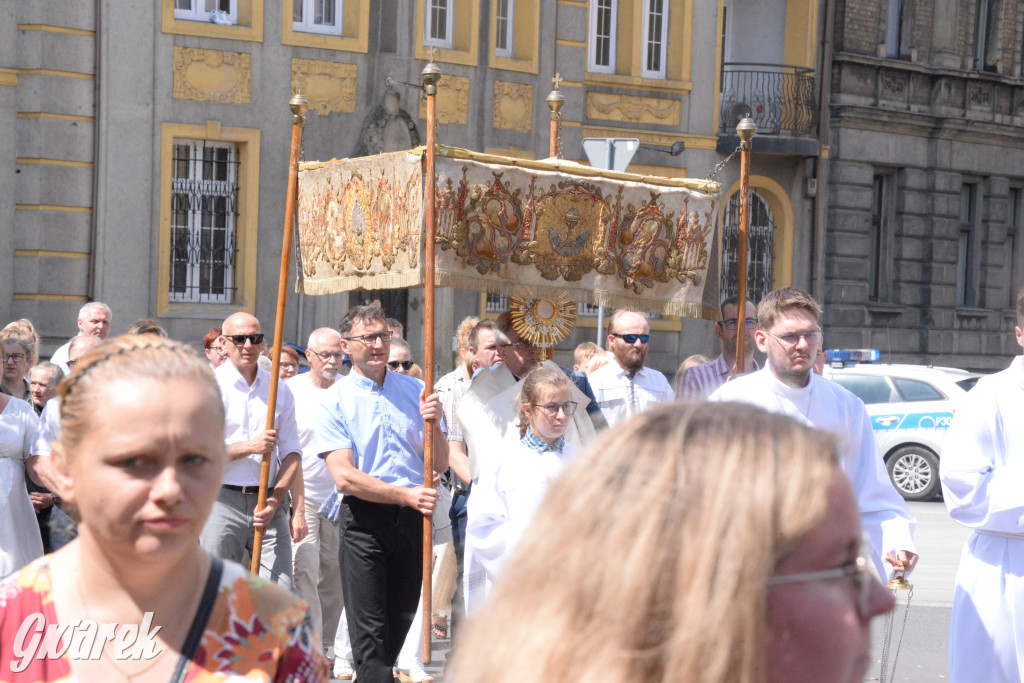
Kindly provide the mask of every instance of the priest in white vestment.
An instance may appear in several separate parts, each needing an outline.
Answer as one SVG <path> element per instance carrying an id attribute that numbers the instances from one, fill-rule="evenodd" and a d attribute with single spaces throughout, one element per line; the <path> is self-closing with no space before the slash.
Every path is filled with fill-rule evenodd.
<path id="1" fill-rule="evenodd" d="M 814 299 L 800 289 L 786 287 L 769 293 L 758 307 L 758 328 L 754 336 L 758 348 L 768 356 L 766 368 L 728 381 L 709 397 L 709 401 L 731 401 L 749 403 L 771 411 L 788 415 L 808 425 L 827 431 L 835 436 L 843 468 L 856 492 L 863 528 L 872 547 L 872 556 L 879 575 L 888 579 L 898 562 L 909 572 L 918 560 L 912 536 L 916 522 L 890 480 L 875 441 L 868 415 L 862 401 L 846 389 L 811 372 L 821 336 L 818 320 L 820 309 Z"/>
<path id="2" fill-rule="evenodd" d="M 1024 357 L 1016 357 L 1006 370 L 980 379 L 974 389 L 960 401 L 942 447 L 940 469 L 944 500 L 952 518 L 974 531 L 964 546 L 956 578 L 949 648 L 950 680 L 955 682 L 1018 683 L 1024 679 L 1024 418 Z M 1017 299 L 1017 341 L 1024 341 L 1024 291 Z"/>

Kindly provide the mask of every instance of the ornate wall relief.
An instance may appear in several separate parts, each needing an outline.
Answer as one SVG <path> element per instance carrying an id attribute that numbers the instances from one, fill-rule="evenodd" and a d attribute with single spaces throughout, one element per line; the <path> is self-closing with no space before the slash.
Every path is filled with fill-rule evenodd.
<path id="1" fill-rule="evenodd" d="M 357 71 L 357 65 L 308 59 L 292 58 L 292 92 L 301 91 L 310 102 L 310 106 L 322 117 L 334 112 L 350 113 L 355 112 Z"/>
<path id="2" fill-rule="evenodd" d="M 647 124 L 681 126 L 681 100 L 608 93 L 589 92 L 586 98 L 586 113 L 588 118 Z"/>
<path id="3" fill-rule="evenodd" d="M 532 128 L 532 105 L 533 87 L 529 84 L 495 81 L 494 88 L 494 98 L 493 127 L 529 132 Z"/>
<path id="4" fill-rule="evenodd" d="M 251 55 L 247 53 L 230 52 L 175 46 L 173 66 L 173 97 L 177 99 L 186 99 L 207 102 L 246 104 L 250 103 L 251 83 Z"/>
<path id="5" fill-rule="evenodd" d="M 438 84 L 438 93 L 436 97 L 436 115 L 438 124 L 466 124 L 468 119 L 468 109 L 470 78 L 458 76 L 443 76 Z M 426 101 L 421 98 L 419 108 L 419 118 L 426 120 Z"/>

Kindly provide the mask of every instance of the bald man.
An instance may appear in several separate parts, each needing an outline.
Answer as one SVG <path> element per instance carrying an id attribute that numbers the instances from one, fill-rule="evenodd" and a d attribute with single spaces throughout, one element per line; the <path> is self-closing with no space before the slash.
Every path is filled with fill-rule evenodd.
<path id="1" fill-rule="evenodd" d="M 265 430 L 269 401 L 270 373 L 260 368 L 257 363 L 264 340 L 259 321 L 249 313 L 237 312 L 224 320 L 219 341 L 229 359 L 214 371 L 225 408 L 225 439 L 229 460 L 220 492 L 200 537 L 200 545 L 213 555 L 249 566 L 253 546 L 254 526 L 265 529 L 259 574 L 291 590 L 292 584 L 291 532 L 298 541 L 305 535 L 304 518 L 291 525 L 286 501 L 289 488 L 296 477 L 301 477 L 301 460 L 293 394 L 286 384 L 279 383 L 275 411 L 275 429 Z M 263 454 L 271 455 L 266 507 L 256 512 Z"/>

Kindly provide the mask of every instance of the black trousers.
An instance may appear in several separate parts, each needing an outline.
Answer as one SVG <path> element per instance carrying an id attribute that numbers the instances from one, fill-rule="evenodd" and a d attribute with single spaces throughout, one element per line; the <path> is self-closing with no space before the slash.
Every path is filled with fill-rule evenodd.
<path id="1" fill-rule="evenodd" d="M 415 615 L 422 581 L 422 515 L 409 507 L 368 502 L 351 496 L 344 496 L 339 515 L 340 533 L 339 557 L 349 633 L 358 680 L 362 683 L 393 683 L 393 668 Z"/>

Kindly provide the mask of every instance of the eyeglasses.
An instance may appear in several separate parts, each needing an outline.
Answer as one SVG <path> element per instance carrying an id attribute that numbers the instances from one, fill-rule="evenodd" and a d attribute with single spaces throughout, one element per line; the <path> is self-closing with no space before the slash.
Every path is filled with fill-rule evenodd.
<path id="1" fill-rule="evenodd" d="M 216 352 L 219 353 L 224 353 L 225 351 L 224 347 L 211 345 L 207 350 L 211 350 Z"/>
<path id="2" fill-rule="evenodd" d="M 279 364 L 281 368 L 297 370 L 299 366 L 298 363 L 286 362 L 280 362 Z"/>
<path id="3" fill-rule="evenodd" d="M 874 578 L 869 569 L 868 559 L 862 553 L 852 562 L 830 569 L 799 573 L 773 576 L 768 579 L 767 585 L 774 586 L 790 584 L 832 580 L 846 578 L 853 578 L 857 589 L 857 607 L 862 618 L 868 618 L 868 599 Z"/>
<path id="4" fill-rule="evenodd" d="M 392 337 L 392 333 L 389 331 L 383 331 L 381 332 L 356 336 L 347 337 L 343 338 L 349 341 L 359 341 L 368 346 L 374 346 L 378 340 L 385 344 L 390 341 Z"/>
<path id="5" fill-rule="evenodd" d="M 647 344 L 651 335 L 647 334 L 624 334 L 610 333 L 615 337 L 622 339 L 626 343 L 632 345 L 638 340 L 643 344 Z"/>
<path id="6" fill-rule="evenodd" d="M 801 339 L 805 340 L 808 346 L 817 346 L 821 338 L 821 330 L 813 330 L 801 333 L 797 332 L 789 333 L 781 335 L 777 335 L 766 331 L 765 334 L 775 338 L 782 342 L 788 346 L 795 346 Z"/>
<path id="7" fill-rule="evenodd" d="M 17 363 L 24 361 L 26 357 L 24 353 L 13 353 L 11 354 L 4 354 L 3 357 L 4 362 L 13 361 Z"/>
<path id="8" fill-rule="evenodd" d="M 229 335 L 224 335 L 226 339 L 230 340 L 235 346 L 243 346 L 247 339 L 253 346 L 257 346 L 263 343 L 264 339 L 264 333 L 255 333 L 253 334 Z"/>
<path id="9" fill-rule="evenodd" d="M 310 351 L 322 361 L 334 360 L 341 359 L 344 355 L 343 351 L 331 352 L 318 352 L 312 349 L 307 349 Z"/>
<path id="10" fill-rule="evenodd" d="M 388 361 L 387 365 L 391 369 L 396 371 L 400 367 L 407 371 L 411 369 L 414 364 L 414 362 L 410 360 L 406 360 L 404 361 Z"/>
<path id="11" fill-rule="evenodd" d="M 578 404 L 574 400 L 566 403 L 558 404 L 551 403 L 542 405 L 534 404 L 534 406 L 542 410 L 548 417 L 553 418 L 557 416 L 559 411 L 563 411 L 566 416 L 572 416 L 575 412 Z"/>
<path id="12" fill-rule="evenodd" d="M 506 343 L 501 345 L 502 348 L 515 347 L 513 348 L 526 347 L 534 346 L 530 341 L 521 339 L 520 341 Z"/>
<path id="13" fill-rule="evenodd" d="M 738 319 L 733 318 L 722 320 L 721 323 L 725 329 L 732 331 L 736 330 L 738 327 Z M 755 318 L 746 318 L 744 322 L 745 328 L 749 330 L 756 329 L 757 321 Z"/>

